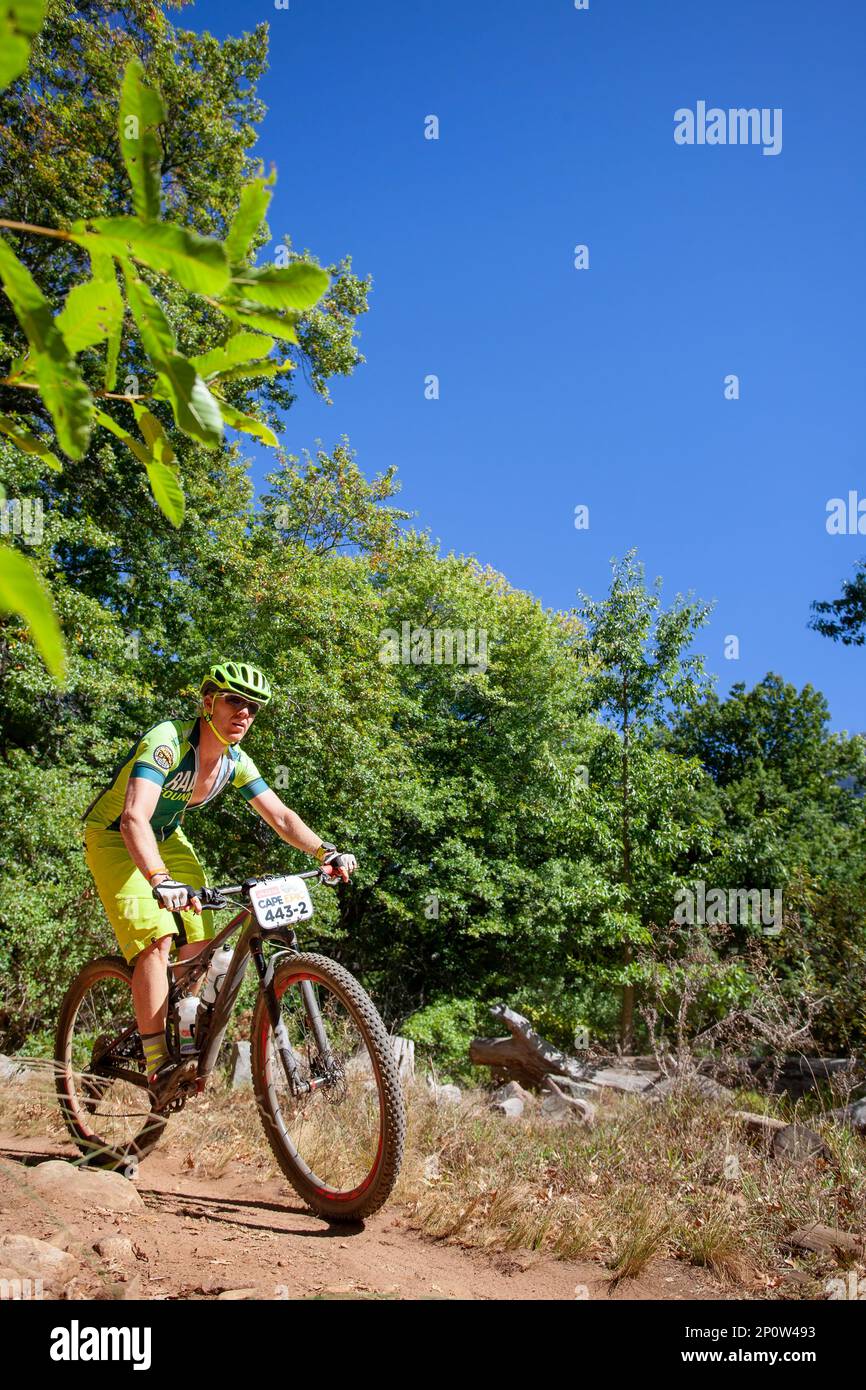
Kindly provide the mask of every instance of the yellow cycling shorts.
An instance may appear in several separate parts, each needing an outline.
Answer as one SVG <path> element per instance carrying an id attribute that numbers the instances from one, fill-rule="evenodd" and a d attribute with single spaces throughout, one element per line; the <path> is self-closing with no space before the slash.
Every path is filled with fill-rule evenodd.
<path id="1" fill-rule="evenodd" d="M 105 910 L 127 963 L 152 942 L 167 935 L 184 936 L 187 942 L 211 940 L 214 934 L 213 912 L 204 910 L 201 915 L 185 910 L 178 915 L 183 923 L 183 933 L 179 932 L 174 913 L 160 907 L 152 895 L 152 887 L 135 865 L 119 831 L 86 827 L 84 844 L 85 859 L 92 874 Z M 178 828 L 159 845 L 163 862 L 176 881 L 196 887 L 207 885 L 205 872 L 182 829 Z"/>

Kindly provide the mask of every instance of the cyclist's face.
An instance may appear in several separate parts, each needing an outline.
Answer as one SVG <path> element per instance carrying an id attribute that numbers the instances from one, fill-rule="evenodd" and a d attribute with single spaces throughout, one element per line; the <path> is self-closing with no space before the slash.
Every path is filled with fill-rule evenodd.
<path id="1" fill-rule="evenodd" d="M 221 692 L 213 696 L 210 708 L 215 727 L 220 734 L 232 742 L 238 742 L 247 732 L 260 706 L 256 702 L 230 692 Z"/>

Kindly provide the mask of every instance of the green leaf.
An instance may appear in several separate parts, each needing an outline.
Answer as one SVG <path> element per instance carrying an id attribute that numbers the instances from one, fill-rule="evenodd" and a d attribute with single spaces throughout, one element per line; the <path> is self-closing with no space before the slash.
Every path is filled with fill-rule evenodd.
<path id="1" fill-rule="evenodd" d="M 300 317 L 299 313 L 289 313 L 283 316 L 263 310 L 249 301 L 242 300 L 232 304 L 221 299 L 218 307 L 227 317 L 245 327 L 259 330 L 295 344 L 299 342 L 295 328 Z"/>
<path id="2" fill-rule="evenodd" d="M 228 339 L 225 344 L 200 355 L 189 359 L 203 378 L 229 369 L 243 363 L 267 357 L 274 345 L 273 339 L 256 333 L 238 332 Z"/>
<path id="3" fill-rule="evenodd" d="M 158 462 L 170 466 L 176 466 L 176 457 L 168 438 L 159 419 L 151 412 L 139 403 L 133 402 L 132 408 L 143 436 L 153 456 Z"/>
<path id="4" fill-rule="evenodd" d="M 272 194 L 268 185 L 273 184 L 274 174 L 268 180 L 258 179 L 244 186 L 241 191 L 239 206 L 230 225 L 225 244 L 226 252 L 231 264 L 240 264 L 248 260 L 252 242 L 266 214 Z"/>
<path id="5" fill-rule="evenodd" d="M 108 335 L 104 384 L 106 391 L 114 391 L 116 383 L 117 368 L 121 344 L 125 309 L 117 284 L 114 260 L 110 255 L 91 247 L 90 252 L 93 281 L 106 286 L 109 298 L 116 292 L 121 308 L 119 318 L 114 322 Z"/>
<path id="6" fill-rule="evenodd" d="M 147 473 L 155 500 L 164 514 L 177 529 L 182 524 L 185 511 L 185 498 L 177 471 L 169 466 L 156 460 L 152 460 L 146 464 Z"/>
<path id="7" fill-rule="evenodd" d="M 0 550 L 0 611 L 20 615 L 24 619 L 49 672 L 60 680 L 65 674 L 65 649 L 62 634 L 46 585 L 34 567 L 20 552 L 4 545 Z"/>
<path id="8" fill-rule="evenodd" d="M 224 401 L 222 397 L 218 397 L 220 409 L 226 424 L 233 428 L 246 432 L 260 439 L 266 444 L 272 447 L 278 447 L 279 441 L 270 429 L 262 422 L 237 410 Z"/>
<path id="9" fill-rule="evenodd" d="M 147 444 L 134 437 L 105 412 L 97 411 L 97 421 L 122 440 L 146 470 L 155 501 L 173 526 L 178 527 L 182 524 L 185 510 L 185 500 L 173 450 L 158 419 L 142 405 L 133 402 L 133 410 Z"/>
<path id="10" fill-rule="evenodd" d="M 110 336 L 107 346 L 106 362 L 104 378 L 104 388 L 108 391 L 114 391 L 116 384 L 118 361 L 121 343 L 122 320 L 115 333 Z"/>
<path id="11" fill-rule="evenodd" d="M 111 416 L 101 410 L 97 410 L 95 416 L 97 423 L 106 428 L 126 444 L 135 457 L 147 468 L 153 460 L 147 447 L 116 422 Z"/>
<path id="12" fill-rule="evenodd" d="M 62 333 L 68 349 L 73 354 L 102 341 L 118 331 L 123 320 L 124 304 L 114 276 L 109 280 L 92 280 L 76 286 L 70 290 L 63 308 L 55 321 Z"/>
<path id="13" fill-rule="evenodd" d="M 299 260 L 285 267 L 266 266 L 258 269 L 249 268 L 233 276 L 232 284 L 239 287 L 246 298 L 270 308 L 289 309 L 304 311 L 314 306 L 326 291 L 330 283 L 329 274 L 318 267 Z"/>
<path id="14" fill-rule="evenodd" d="M 177 351 L 172 331 L 164 312 L 145 283 L 133 274 L 126 262 L 124 268 L 129 305 L 141 336 L 142 345 L 157 373 L 160 391 L 170 402 L 177 426 L 185 433 L 198 439 L 208 447 L 217 447 L 222 439 L 222 420 L 217 402 L 191 363 Z"/>
<path id="15" fill-rule="evenodd" d="M 33 364 L 42 398 L 52 417 L 60 446 L 72 459 L 80 459 L 87 450 L 92 423 L 93 401 L 46 300 L 27 269 L 17 259 L 5 240 L 0 236 L 0 278 L 20 324 L 30 344 Z"/>
<path id="16" fill-rule="evenodd" d="M 289 360 L 278 361 L 271 359 L 255 361 L 219 373 L 213 380 L 220 382 L 266 378 L 271 378 L 286 371 L 294 369 L 296 364 Z"/>
<path id="17" fill-rule="evenodd" d="M 39 437 L 28 430 L 18 421 L 4 415 L 0 415 L 0 433 L 7 435 L 21 451 L 26 454 L 40 456 L 53 470 L 61 470 L 62 466 L 56 456 Z"/>
<path id="18" fill-rule="evenodd" d="M 161 94 L 145 85 L 143 67 L 139 59 L 133 59 L 127 64 L 121 89 L 118 127 L 121 151 L 132 188 L 133 207 L 138 218 L 144 221 L 156 220 L 160 215 L 162 147 L 157 127 L 166 120 Z"/>
<path id="19" fill-rule="evenodd" d="M 143 223 L 129 216 L 110 219 L 96 219 L 89 222 L 90 232 L 73 233 L 75 240 L 89 249 L 104 249 L 120 257 L 132 256 L 152 269 L 166 273 L 185 289 L 207 295 L 219 295 L 229 283 L 229 267 L 221 242 L 191 230 L 166 223 Z"/>
<path id="20" fill-rule="evenodd" d="M 45 0 L 3 0 L 0 4 L 0 89 L 5 88 L 25 71 L 29 62 L 31 41 L 39 31 L 44 20 Z"/>

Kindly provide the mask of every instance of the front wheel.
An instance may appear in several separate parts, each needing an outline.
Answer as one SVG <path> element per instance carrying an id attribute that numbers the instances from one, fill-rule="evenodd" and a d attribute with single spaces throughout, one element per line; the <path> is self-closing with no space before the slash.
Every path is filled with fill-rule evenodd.
<path id="1" fill-rule="evenodd" d="M 264 994 L 259 994 L 252 1025 L 251 1064 L 254 1089 L 268 1141 L 281 1168 L 298 1194 L 316 1213 L 334 1220 L 355 1220 L 371 1215 L 385 1203 L 397 1180 L 405 1143 L 406 1119 L 401 1084 L 389 1038 L 379 1014 L 365 990 L 342 966 L 319 954 L 301 953 L 283 957 L 275 968 L 273 985 L 288 1046 L 294 1058 L 295 1082 L 290 1081 L 274 1036 Z"/>

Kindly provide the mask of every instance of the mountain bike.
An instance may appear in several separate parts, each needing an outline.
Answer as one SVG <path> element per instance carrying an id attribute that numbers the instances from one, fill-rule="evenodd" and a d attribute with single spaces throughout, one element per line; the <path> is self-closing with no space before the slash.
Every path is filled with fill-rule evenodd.
<path id="1" fill-rule="evenodd" d="M 166 1042 L 179 1071 L 171 1098 L 158 1104 L 150 1087 L 131 994 L 132 968 L 121 956 L 104 956 L 85 965 L 71 985 L 61 1007 L 55 1046 L 56 1088 L 62 1116 L 86 1163 L 131 1173 L 161 1138 L 170 1116 L 203 1091 L 214 1066 L 251 958 L 258 975 L 259 989 L 252 1019 L 250 1059 L 255 1099 L 268 1142 L 281 1169 L 298 1194 L 315 1213 L 337 1220 L 355 1220 L 379 1210 L 392 1191 L 401 1165 L 407 1125 L 402 1088 L 389 1036 L 369 995 L 343 966 L 321 954 L 299 951 L 294 925 L 309 921 L 314 913 L 306 879 L 335 886 L 331 876 L 315 870 L 305 874 L 263 877 L 219 888 L 190 888 L 204 907 L 217 912 L 243 904 L 240 911 L 191 962 L 170 962 Z M 212 956 L 239 929 L 241 934 L 212 1004 L 201 1003 L 196 1016 L 193 1053 L 182 1055 L 177 1007 L 207 970 Z"/>

